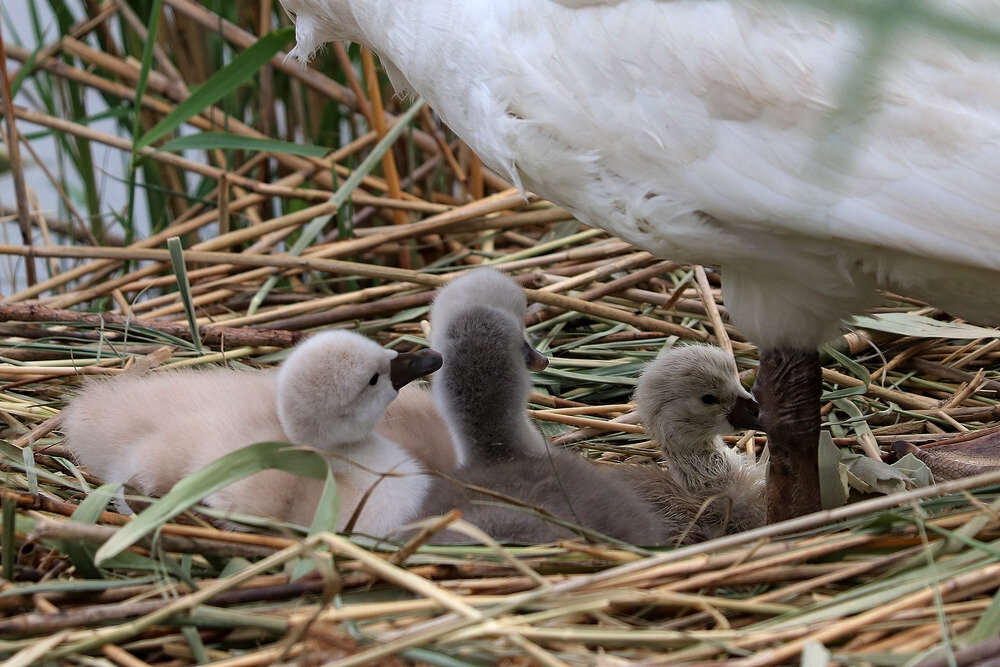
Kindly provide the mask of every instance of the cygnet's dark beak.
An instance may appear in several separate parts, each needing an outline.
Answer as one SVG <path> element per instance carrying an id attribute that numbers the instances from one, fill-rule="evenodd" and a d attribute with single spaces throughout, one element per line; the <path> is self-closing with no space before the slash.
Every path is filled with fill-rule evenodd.
<path id="1" fill-rule="evenodd" d="M 414 380 L 436 371 L 441 368 L 443 361 L 441 354 L 431 349 L 425 349 L 415 352 L 399 354 L 390 364 L 390 374 L 392 385 L 397 391 Z"/>
<path id="2" fill-rule="evenodd" d="M 524 339 L 523 344 L 524 359 L 526 367 L 531 370 L 538 371 L 544 370 L 548 366 L 548 361 L 547 357 L 532 346 Z"/>
<path id="3" fill-rule="evenodd" d="M 734 428 L 741 429 L 763 430 L 759 420 L 759 407 L 757 403 L 754 399 L 740 396 L 737 400 L 733 408 L 727 416 L 728 421 Z"/>

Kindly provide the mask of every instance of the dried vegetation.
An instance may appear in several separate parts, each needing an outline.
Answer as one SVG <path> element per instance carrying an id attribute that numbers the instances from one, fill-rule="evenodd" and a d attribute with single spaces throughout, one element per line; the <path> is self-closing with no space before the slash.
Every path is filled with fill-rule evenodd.
<path id="1" fill-rule="evenodd" d="M 611 464 L 650 462 L 656 456 L 628 404 L 638 371 L 664 344 L 707 341 L 732 349 L 748 385 L 756 372 L 756 349 L 728 324 L 715 271 L 661 260 L 582 224 L 545 201 L 523 196 L 489 171 L 420 104 L 392 99 L 369 54 L 337 46 L 310 70 L 284 58 L 288 31 L 259 40 L 283 20 L 272 4 L 164 0 L 159 15 L 142 2 L 86 0 L 84 10 L 70 6 L 35 49 L 23 48 L 6 25 L 7 83 L 20 93 L 5 126 L 20 140 L 9 144 L 15 174 L 31 159 L 33 143 L 54 135 L 64 162 L 53 178 L 63 200 L 35 202 L 26 188 L 3 216 L 21 226 L 21 243 L 0 246 L 11 272 L 0 307 L 0 471 L 2 479 L 0 650 L 12 663 L 269 665 L 281 662 L 353 664 L 615 664 L 634 659 L 653 664 L 688 664 L 725 659 L 739 665 L 808 664 L 949 664 L 973 664 L 999 652 L 1000 506 L 996 475 L 848 506 L 824 516 L 675 550 L 574 542 L 518 548 L 378 544 L 263 522 L 255 533 L 222 532 L 202 514 L 187 513 L 163 525 L 156 536 L 96 565 L 95 548 L 129 519 L 109 510 L 109 492 L 71 461 L 56 427 L 60 408 L 84 375 L 224 363 L 254 367 L 272 365 L 309 329 L 345 325 L 401 349 L 427 344 L 421 325 L 434 289 L 456 270 L 489 263 L 511 271 L 529 291 L 529 331 L 552 364 L 535 378 L 532 413 L 553 440 Z M 835 341 L 824 356 L 824 414 L 837 445 L 884 455 L 896 439 L 930 445 L 1000 430 L 1000 332 L 977 330 L 902 296 L 886 295 L 886 320 Z M 95 143 L 117 147 L 135 200 L 152 222 L 149 230 L 127 209 L 102 199 L 102 174 L 91 156 Z M 765 438 L 750 434 L 732 444 L 759 452 Z M 116 131 L 102 132 L 90 122 L 102 115 L 115 119 Z M 311 573 L 295 579 L 292 566 L 312 563 Z"/>

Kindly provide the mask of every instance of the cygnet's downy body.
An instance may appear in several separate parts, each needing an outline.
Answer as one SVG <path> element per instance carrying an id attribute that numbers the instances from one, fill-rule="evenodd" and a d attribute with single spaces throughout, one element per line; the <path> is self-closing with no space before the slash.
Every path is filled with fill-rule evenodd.
<path id="1" fill-rule="evenodd" d="M 339 488 L 342 527 L 364 499 L 354 530 L 375 535 L 386 535 L 413 518 L 429 486 L 420 466 L 396 443 L 372 432 L 387 407 L 404 384 L 438 368 L 441 357 L 430 350 L 402 356 L 352 332 L 333 331 L 316 334 L 298 346 L 278 370 L 242 371 L 224 369 L 170 371 L 89 383 L 64 411 L 63 426 L 70 447 L 79 462 L 108 482 L 128 482 L 146 494 L 161 495 L 187 474 L 241 447 L 261 441 L 282 441 L 311 446 L 327 454 Z M 206 498 L 208 506 L 308 525 L 321 495 L 323 481 L 268 469 L 231 485 Z M 382 477 L 387 472 L 403 475 Z"/>
<path id="2" fill-rule="evenodd" d="M 660 354 L 642 373 L 635 395 L 637 412 L 648 434 L 661 448 L 667 461 L 667 469 L 644 466 L 630 469 L 630 473 L 643 496 L 657 505 L 661 513 L 669 522 L 691 522 L 690 540 L 697 541 L 764 525 L 766 509 L 764 494 L 765 474 L 763 466 L 753 463 L 742 454 L 725 445 L 721 437 L 743 429 L 758 428 L 758 409 L 754 400 L 737 380 L 731 358 L 719 348 L 697 345 L 670 349 Z"/>
<path id="3" fill-rule="evenodd" d="M 485 488 L 599 533 L 637 544 L 659 544 L 668 533 L 651 504 L 641 498 L 613 469 L 599 467 L 570 452 L 550 448 L 524 412 L 531 389 L 528 366 L 541 366 L 539 355 L 525 342 L 524 333 L 525 296 L 518 285 L 494 270 L 480 269 L 452 281 L 438 294 L 431 312 L 432 346 L 441 350 L 445 363 L 433 381 L 435 399 L 459 451 L 461 463 L 454 475 L 461 484 L 436 478 L 420 513 L 437 515 L 458 507 L 464 518 L 503 542 L 535 543 L 575 537 L 575 532 L 522 510 L 499 505 L 497 497 L 468 488 L 472 486 Z M 469 538 L 446 532 L 436 538 L 446 541 L 463 541 Z"/>

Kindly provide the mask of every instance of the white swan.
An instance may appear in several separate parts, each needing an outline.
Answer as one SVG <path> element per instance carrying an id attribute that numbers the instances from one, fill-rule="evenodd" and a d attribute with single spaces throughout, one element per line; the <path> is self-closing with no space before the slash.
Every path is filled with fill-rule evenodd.
<path id="1" fill-rule="evenodd" d="M 487 164 L 514 183 L 562 205 L 584 220 L 665 258 L 722 265 L 726 303 L 735 323 L 761 346 L 761 367 L 756 390 L 770 444 L 769 519 L 776 520 L 819 509 L 817 460 L 820 378 L 816 346 L 835 333 L 844 318 L 873 306 L 879 288 L 916 296 L 964 317 L 1000 323 L 1000 58 L 980 43 L 951 44 L 919 23 L 896 29 L 883 61 L 870 56 L 866 21 L 813 8 L 731 0 L 281 0 L 296 20 L 297 55 L 304 58 L 323 42 L 350 38 L 378 52 L 396 89 L 421 94 Z M 946 17 L 940 24 L 996 25 L 997 0 L 956 0 L 923 8 Z M 854 71 L 878 67 L 874 98 L 848 97 Z"/>
<path id="2" fill-rule="evenodd" d="M 134 377 L 125 376 L 89 384 L 64 409 L 63 430 L 77 461 L 108 482 L 129 482 L 145 494 L 162 495 L 187 474 L 236 449 L 260 441 L 285 441 L 312 446 L 331 455 L 330 460 L 341 499 L 341 527 L 347 522 L 372 486 L 354 529 L 373 535 L 386 535 L 411 519 L 429 484 L 418 464 L 394 442 L 371 432 L 400 387 L 440 366 L 440 356 L 431 351 L 400 355 L 356 334 L 344 331 L 318 333 L 297 346 L 278 370 L 242 371 L 223 369 L 169 371 Z M 322 481 L 268 469 L 226 487 L 205 500 L 209 506 L 309 525 L 322 489 Z M 380 478 L 385 471 L 405 475 Z"/>

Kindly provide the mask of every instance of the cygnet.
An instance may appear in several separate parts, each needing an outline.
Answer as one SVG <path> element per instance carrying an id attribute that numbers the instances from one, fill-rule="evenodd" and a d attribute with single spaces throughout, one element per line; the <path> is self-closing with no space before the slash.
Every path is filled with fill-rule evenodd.
<path id="1" fill-rule="evenodd" d="M 497 504 L 497 498 L 474 488 L 487 489 L 585 528 L 635 544 L 656 544 L 675 532 L 658 517 L 653 506 L 636 492 L 613 467 L 600 467 L 569 451 L 549 448 L 543 436 L 527 417 L 525 410 L 531 388 L 528 366 L 539 366 L 538 353 L 526 343 L 523 325 L 526 304 L 523 291 L 514 281 L 491 269 L 477 269 L 453 281 L 440 291 L 431 310 L 432 346 L 441 350 L 445 362 L 433 382 L 435 400 L 461 455 L 454 480 L 435 479 L 420 514 L 440 514 L 457 507 L 465 518 L 500 542 L 538 543 L 576 536 L 574 531 L 538 517 L 533 512 Z M 467 538 L 447 531 L 437 536 L 440 541 L 462 541 Z"/>
<path id="2" fill-rule="evenodd" d="M 433 330 L 450 331 L 451 335 L 431 334 L 432 344 L 448 344 L 449 356 L 454 362 L 435 376 L 435 384 L 463 385 L 491 382 L 490 377 L 475 377 L 479 369 L 489 367 L 489 374 L 513 372 L 521 381 L 497 383 L 493 387 L 495 394 L 487 396 L 482 386 L 475 394 L 466 395 L 461 401 L 435 400 L 433 391 L 424 386 L 410 385 L 401 390 L 375 431 L 399 443 L 430 470 L 453 472 L 466 458 L 465 451 L 483 440 L 508 442 L 540 452 L 544 449 L 540 436 L 525 415 L 522 401 L 498 394 L 521 382 L 530 393 L 530 383 L 526 374 L 502 368 L 509 356 L 505 345 L 520 348 L 523 365 L 532 370 L 543 370 L 547 365 L 548 359 L 528 343 L 522 330 L 518 338 L 514 332 L 521 329 L 526 305 L 524 293 L 517 285 L 497 271 L 482 269 L 455 279 L 452 286 L 443 288 L 432 310 Z M 499 424 L 456 424 L 460 414 L 476 414 L 476 406 L 464 404 L 468 399 L 496 402 L 510 409 Z M 508 316 L 513 323 L 499 328 L 510 332 L 510 340 L 491 339 L 494 347 L 485 346 L 482 341 L 499 330 L 486 321 L 491 318 Z M 515 453 L 489 448 L 478 453 L 480 459 L 513 458 Z M 484 305 L 480 317 L 468 318 L 465 308 L 474 304 Z M 446 419 L 450 419 L 456 432 L 466 433 L 465 442 L 454 442 Z M 454 316 L 458 316 L 469 328 L 461 333 L 455 325 Z M 469 355 L 491 355 L 472 364 L 465 360 Z M 482 432 L 502 428 L 505 433 Z M 467 337 L 472 339 L 473 345 L 467 348 Z M 485 327 L 484 331 L 474 331 L 474 327 Z"/>
<path id="3" fill-rule="evenodd" d="M 538 455 L 547 453 L 547 442 L 528 417 L 525 410 L 531 390 L 531 381 L 527 369 L 542 370 L 547 366 L 547 358 L 532 347 L 526 339 L 523 325 L 526 308 L 526 299 L 522 287 L 495 269 L 483 268 L 468 273 L 452 281 L 440 290 L 431 308 L 431 347 L 439 346 L 445 361 L 433 384 L 435 403 L 447 424 L 456 446 L 457 464 L 511 461 L 527 454 Z"/>
<path id="4" fill-rule="evenodd" d="M 385 410 L 403 385 L 440 367 L 441 357 L 431 350 L 401 355 L 350 331 L 330 331 L 314 335 L 296 347 L 278 370 L 248 371 L 224 369 L 164 371 L 142 376 L 125 376 L 88 383 L 63 411 L 63 430 L 77 460 L 107 482 L 128 482 L 145 494 L 162 495 L 185 475 L 241 447 L 261 441 L 282 441 L 311 446 L 327 454 L 339 489 L 341 529 L 364 501 L 354 529 L 370 535 L 386 535 L 413 518 L 430 485 L 420 466 L 396 443 L 372 432 Z M 324 482 L 268 469 L 227 487 L 205 499 L 207 506 L 309 525 Z"/>
<path id="5" fill-rule="evenodd" d="M 737 380 L 732 359 L 719 348 L 694 344 L 664 351 L 643 371 L 635 395 L 637 412 L 649 436 L 660 446 L 667 461 L 667 469 L 648 466 L 626 467 L 644 497 L 656 504 L 669 522 L 692 522 L 690 540 L 697 541 L 764 525 L 766 509 L 764 496 L 765 469 L 724 444 L 722 437 L 742 429 L 759 429 L 757 403 Z"/>

